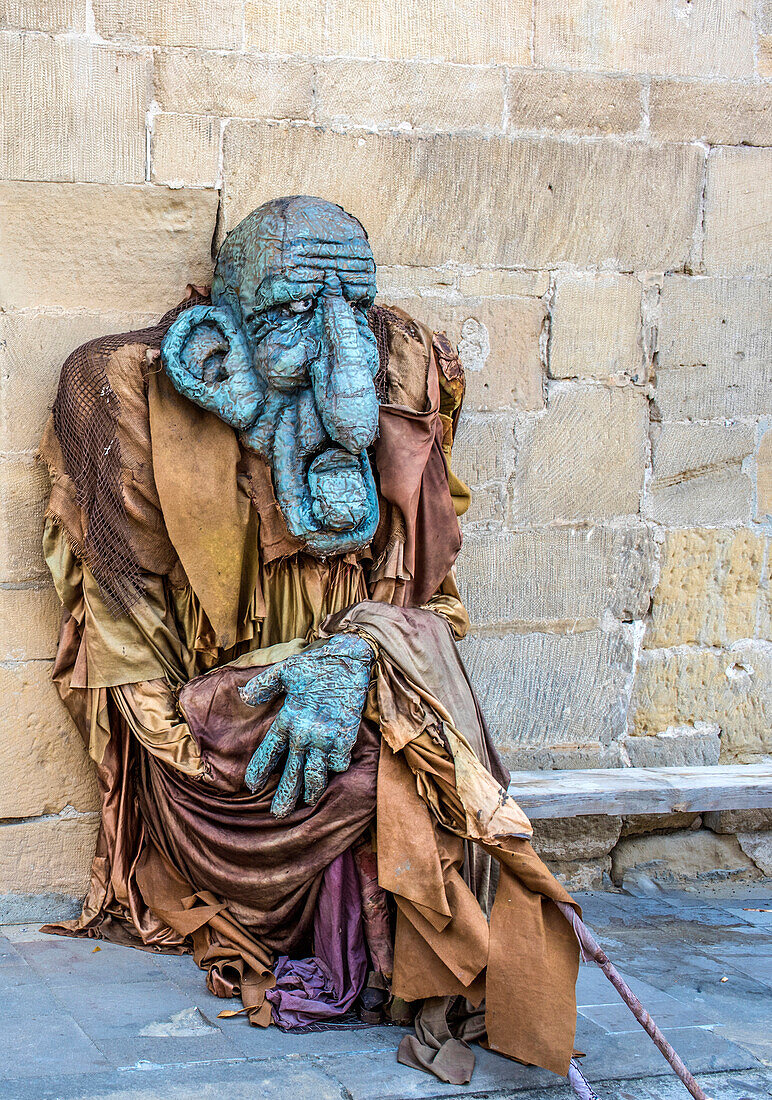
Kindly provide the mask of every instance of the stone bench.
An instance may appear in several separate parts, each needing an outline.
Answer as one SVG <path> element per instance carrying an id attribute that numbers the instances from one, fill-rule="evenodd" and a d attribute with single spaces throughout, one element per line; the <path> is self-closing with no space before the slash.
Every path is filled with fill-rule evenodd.
<path id="1" fill-rule="evenodd" d="M 562 818 L 589 815 L 629 816 L 639 814 L 659 814 L 772 808 L 772 764 L 683 767 L 594 769 L 588 770 L 512 771 L 509 792 L 530 819 Z"/>
<path id="2" fill-rule="evenodd" d="M 534 846 L 560 880 L 571 889 L 602 889 L 610 885 L 626 885 L 641 874 L 668 881 L 733 879 L 739 876 L 772 876 L 772 762 L 747 765 L 679 767 L 638 767 L 584 770 L 512 771 L 509 792 L 534 824 Z"/>

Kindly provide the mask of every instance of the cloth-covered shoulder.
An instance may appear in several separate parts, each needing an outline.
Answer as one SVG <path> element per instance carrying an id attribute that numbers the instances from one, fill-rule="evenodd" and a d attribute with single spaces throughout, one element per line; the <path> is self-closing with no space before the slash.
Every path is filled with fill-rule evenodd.
<path id="1" fill-rule="evenodd" d="M 421 412 L 426 408 L 428 371 L 432 358 L 436 364 L 441 393 L 440 410 L 442 415 L 456 419 L 462 403 L 464 392 L 464 373 L 456 348 L 444 332 L 437 332 L 399 307 L 391 305 L 375 305 L 369 312 L 368 319 L 378 345 L 380 366 L 376 381 L 380 401 L 409 407 Z"/>
<path id="2" fill-rule="evenodd" d="M 138 330 L 96 338 L 76 349 L 63 364 L 50 422 L 58 447 L 44 443 L 40 450 L 54 476 L 63 475 L 62 484 L 71 486 L 71 509 L 49 507 L 49 514 L 64 524 L 75 546 L 78 542 L 72 521 L 76 507 L 80 514 L 80 554 L 91 568 L 113 613 L 120 614 L 141 598 L 140 571 L 166 572 L 175 559 L 157 508 L 153 483 L 145 377 L 148 350 L 159 348 L 166 331 L 182 310 L 208 300 L 199 288 L 188 287 L 188 297 L 154 325 Z"/>

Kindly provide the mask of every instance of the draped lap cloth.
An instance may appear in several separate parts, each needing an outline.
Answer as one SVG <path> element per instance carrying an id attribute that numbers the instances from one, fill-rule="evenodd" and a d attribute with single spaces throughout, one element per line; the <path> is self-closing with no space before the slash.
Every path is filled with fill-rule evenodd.
<path id="1" fill-rule="evenodd" d="M 387 354 L 379 435 L 373 453 L 381 520 L 369 549 L 322 562 L 289 535 L 275 500 L 269 467 L 240 446 L 234 431 L 178 394 L 159 370 L 157 350 L 167 324 L 90 347 L 106 402 L 98 443 L 120 457 L 120 474 L 93 493 L 73 462 L 92 436 L 81 428 L 66 440 L 55 410 L 67 405 L 68 366 L 41 449 L 53 478 L 44 548 L 65 613 L 53 677 L 97 765 L 103 816 L 82 917 L 47 929 L 62 934 L 96 936 L 147 949 L 192 953 L 217 996 L 240 995 L 252 1023 L 302 1026 L 348 1012 L 373 964 L 398 999 L 420 1003 L 415 1035 L 402 1043 L 399 1059 L 459 1084 L 470 1077 L 473 1059 L 465 1040 L 486 1036 L 492 1049 L 565 1075 L 573 1047 L 578 951 L 571 930 L 554 903 L 572 901 L 532 851 L 529 822 L 505 792 L 506 781 L 454 643 L 468 625 L 451 573 L 461 543 L 457 520 L 468 495 L 447 464 L 460 402 L 460 372 L 447 343 L 396 310 L 381 316 L 379 342 Z M 333 776 L 319 802 L 277 820 L 269 811 L 278 776 L 257 796 L 242 784 L 246 764 L 270 726 L 281 701 L 247 708 L 236 690 L 257 672 L 339 631 L 356 631 L 371 641 L 378 656 L 350 768 Z M 111 538 L 132 551 L 131 599 L 116 617 L 121 577 L 103 580 L 122 558 Z M 88 533 L 100 507 L 108 517 L 95 544 Z M 79 378 L 88 377 L 88 356 L 78 352 Z"/>

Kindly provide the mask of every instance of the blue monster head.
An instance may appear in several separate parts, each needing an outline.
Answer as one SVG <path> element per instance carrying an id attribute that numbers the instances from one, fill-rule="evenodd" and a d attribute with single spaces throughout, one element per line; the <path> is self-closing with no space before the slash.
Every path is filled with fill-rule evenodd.
<path id="1" fill-rule="evenodd" d="M 310 552 L 323 557 L 363 547 L 373 537 L 378 521 L 377 496 L 367 452 L 378 431 L 378 401 L 373 381 L 378 367 L 377 345 L 366 318 L 376 293 L 375 266 L 367 235 L 360 223 L 338 206 L 317 198 L 297 196 L 270 201 L 249 215 L 226 238 L 217 258 L 210 306 L 197 306 L 183 312 L 169 329 L 162 346 L 162 363 L 178 391 L 238 429 L 244 444 L 270 462 L 278 502 L 291 534 L 305 541 Z"/>

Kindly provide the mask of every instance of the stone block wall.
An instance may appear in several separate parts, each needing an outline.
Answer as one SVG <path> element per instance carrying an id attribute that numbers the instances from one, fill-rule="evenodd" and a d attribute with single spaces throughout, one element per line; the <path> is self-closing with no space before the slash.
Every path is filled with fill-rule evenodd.
<path id="1" fill-rule="evenodd" d="M 458 341 L 468 378 L 468 400 L 457 445 L 457 470 L 473 488 L 458 575 L 475 627 L 463 650 L 503 755 L 513 767 L 561 767 L 748 761 L 772 750 L 770 535 L 772 531 L 772 374 L 770 370 L 769 187 L 772 135 L 772 8 L 768 0 L 420 0 L 292 0 L 0 0 L 0 671 L 5 685 L 0 729 L 0 894 L 56 899 L 83 891 L 98 802 L 92 770 L 49 682 L 58 614 L 38 547 L 47 481 L 34 456 L 64 356 L 89 337 L 142 324 L 180 299 L 185 283 L 209 281 L 212 248 L 249 209 L 280 193 L 317 193 L 342 203 L 368 226 L 380 269 L 381 298 L 406 308 Z"/>

